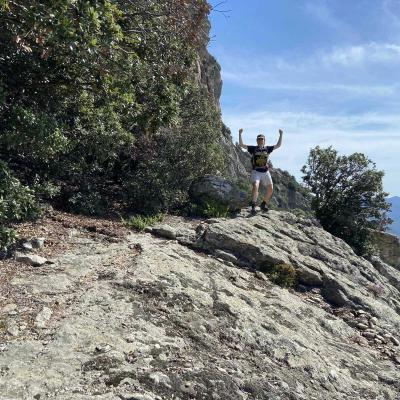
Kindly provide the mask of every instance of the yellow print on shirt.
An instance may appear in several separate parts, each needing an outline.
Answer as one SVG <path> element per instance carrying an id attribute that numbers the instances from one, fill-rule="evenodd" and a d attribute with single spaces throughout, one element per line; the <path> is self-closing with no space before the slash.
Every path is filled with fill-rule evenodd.
<path id="1" fill-rule="evenodd" d="M 255 152 L 254 155 L 254 163 L 255 167 L 264 167 L 267 165 L 268 155 L 265 151 L 263 152 Z"/>

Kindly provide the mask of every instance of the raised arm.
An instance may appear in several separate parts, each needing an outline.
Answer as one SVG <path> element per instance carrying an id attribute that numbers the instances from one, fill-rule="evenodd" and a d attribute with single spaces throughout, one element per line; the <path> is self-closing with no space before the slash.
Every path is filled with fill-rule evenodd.
<path id="1" fill-rule="evenodd" d="M 239 129 L 239 145 L 242 149 L 243 148 L 247 149 L 248 146 L 243 143 L 242 136 L 243 129 L 241 129 L 243 128 Z"/>
<path id="2" fill-rule="evenodd" d="M 282 138 L 283 132 L 280 128 L 279 131 L 279 139 L 277 143 L 276 144 L 275 146 L 274 144 L 274 150 L 280 147 L 281 147 L 282 142 Z"/>

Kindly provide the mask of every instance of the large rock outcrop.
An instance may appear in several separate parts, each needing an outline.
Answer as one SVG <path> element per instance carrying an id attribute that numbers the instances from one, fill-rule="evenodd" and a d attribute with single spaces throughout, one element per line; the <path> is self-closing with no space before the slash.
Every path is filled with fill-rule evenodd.
<path id="1" fill-rule="evenodd" d="M 284 399 L 309 400 L 398 399 L 400 376 L 399 330 L 400 326 L 400 272 L 376 259 L 371 263 L 356 256 L 344 242 L 328 234 L 312 222 L 287 213 L 272 212 L 250 218 L 245 213 L 235 219 L 185 220 L 174 216 L 150 229 L 148 233 L 134 233 L 114 244 L 73 229 L 67 239 L 69 250 L 54 259 L 55 264 L 18 272 L 10 280 L 6 304 L 0 307 L 0 397 L 6 399 L 112 400 L 129 399 L 163 400 L 182 399 Z M 271 283 L 263 271 L 266 266 L 283 262 L 293 264 L 301 283 L 296 290 L 282 288 Z M 36 309 L 37 315 L 26 316 L 29 309 Z"/>
<path id="2" fill-rule="evenodd" d="M 400 237 L 393 234 L 387 232 L 377 231 L 373 231 L 374 244 L 375 244 L 378 250 L 379 255 L 382 260 L 400 270 Z"/>
<path id="3" fill-rule="evenodd" d="M 248 205 L 249 199 L 248 193 L 240 189 L 233 183 L 219 176 L 210 175 L 206 175 L 192 182 L 189 192 L 190 197 L 193 202 L 200 205 L 213 204 L 218 204 L 219 206 L 226 207 L 226 210 L 237 211 Z"/>

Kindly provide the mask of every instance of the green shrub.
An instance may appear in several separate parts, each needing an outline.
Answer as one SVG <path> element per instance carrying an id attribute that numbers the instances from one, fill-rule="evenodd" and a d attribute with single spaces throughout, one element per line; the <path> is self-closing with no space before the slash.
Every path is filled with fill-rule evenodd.
<path id="1" fill-rule="evenodd" d="M 127 220 L 122 219 L 124 225 L 131 229 L 133 229 L 139 231 L 143 231 L 145 228 L 163 220 L 164 216 L 163 214 L 159 213 L 158 214 L 152 215 L 136 215 L 131 217 Z"/>
<path id="2" fill-rule="evenodd" d="M 207 173 L 223 172 L 224 162 L 220 144 L 221 122 L 219 107 L 203 83 L 198 82 L 197 64 L 199 49 L 206 39 L 204 30 L 210 8 L 207 0 L 111 1 L 80 1 L 60 0 L 46 8 L 42 2 L 0 0 L 0 141 L 0 159 L 6 160 L 21 181 L 32 185 L 37 175 L 39 183 L 34 189 L 37 196 L 69 204 L 74 211 L 99 215 L 113 202 L 138 214 L 154 213 L 179 208 L 187 202 L 187 191 L 192 180 Z M 86 190 L 82 182 L 90 182 L 90 190 Z M 56 182 L 60 189 L 43 182 Z"/>
<path id="3" fill-rule="evenodd" d="M 10 229 L 9 225 L 16 222 L 37 217 L 39 214 L 39 207 L 35 197 L 33 191 L 27 187 L 21 184 L 19 180 L 14 176 L 13 176 L 6 163 L 0 160 L 0 248 L 4 249 L 13 243 L 16 237 L 12 229 Z"/>
<path id="4" fill-rule="evenodd" d="M 214 200 L 209 200 L 204 203 L 204 204 L 200 206 L 200 211 L 202 215 L 208 218 L 216 217 L 217 218 L 226 218 L 228 215 L 229 210 L 229 206 L 224 204 L 222 204 Z"/>
<path id="5" fill-rule="evenodd" d="M 101 215 L 106 211 L 107 207 L 107 203 L 104 197 L 99 193 L 94 191 L 92 192 L 78 192 L 71 196 L 71 197 L 68 201 L 72 211 L 88 215 Z"/>
<path id="6" fill-rule="evenodd" d="M 190 203 L 186 210 L 186 212 L 189 216 L 211 218 L 225 218 L 229 216 L 230 212 L 229 205 L 224 204 L 212 199 L 208 199 L 210 200 L 205 200 L 199 204 L 194 203 Z"/>
<path id="7" fill-rule="evenodd" d="M 295 268 L 289 264 L 283 263 L 281 264 L 273 265 L 269 264 L 265 264 L 262 269 L 262 272 L 266 273 L 266 274 L 272 282 L 282 287 L 290 288 L 294 286 L 297 280 Z"/>
<path id="8" fill-rule="evenodd" d="M 1 226 L 0 227 L 0 250 L 5 250 L 10 246 L 16 241 L 17 237 L 15 230 Z"/>
<path id="9" fill-rule="evenodd" d="M 61 190 L 60 186 L 50 181 L 41 181 L 38 178 L 33 182 L 32 186 L 31 186 L 34 192 L 36 197 L 42 199 L 49 200 L 60 195 Z"/>

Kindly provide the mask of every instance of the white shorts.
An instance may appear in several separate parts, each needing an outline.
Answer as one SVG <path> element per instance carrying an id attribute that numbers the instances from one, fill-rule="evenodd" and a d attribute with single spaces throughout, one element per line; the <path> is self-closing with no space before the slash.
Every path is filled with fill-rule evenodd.
<path id="1" fill-rule="evenodd" d="M 265 186 L 269 186 L 269 185 L 273 186 L 273 184 L 271 176 L 269 171 L 265 172 L 259 172 L 255 170 L 252 170 L 251 177 L 251 181 L 252 183 L 261 182 Z"/>

